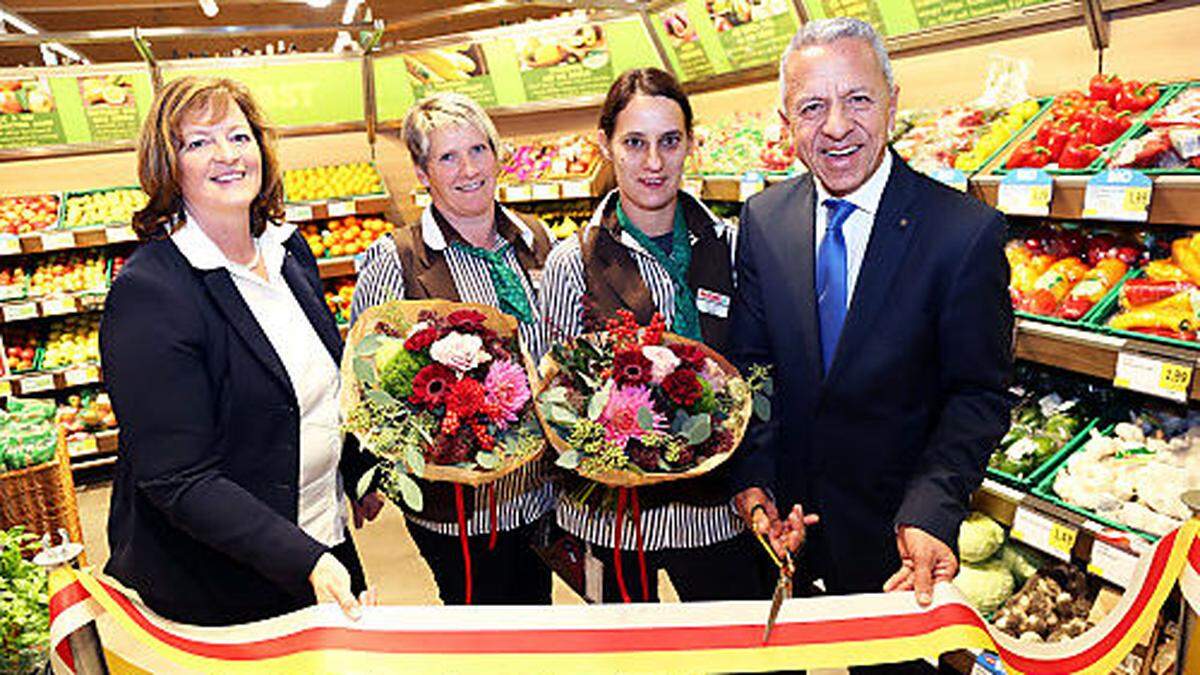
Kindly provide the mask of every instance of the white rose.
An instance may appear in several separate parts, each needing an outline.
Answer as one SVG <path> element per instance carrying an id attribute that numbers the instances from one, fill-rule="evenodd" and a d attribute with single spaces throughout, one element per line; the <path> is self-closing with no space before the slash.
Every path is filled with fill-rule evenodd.
<path id="1" fill-rule="evenodd" d="M 652 363 L 651 374 L 651 380 L 653 384 L 658 385 L 669 375 L 677 369 L 681 362 L 679 358 L 667 347 L 650 345 L 642 347 L 642 353 Z"/>
<path id="2" fill-rule="evenodd" d="M 483 340 L 478 335 L 453 332 L 431 344 L 429 354 L 435 361 L 462 373 L 469 371 L 490 360 L 491 356 L 483 347 Z"/>

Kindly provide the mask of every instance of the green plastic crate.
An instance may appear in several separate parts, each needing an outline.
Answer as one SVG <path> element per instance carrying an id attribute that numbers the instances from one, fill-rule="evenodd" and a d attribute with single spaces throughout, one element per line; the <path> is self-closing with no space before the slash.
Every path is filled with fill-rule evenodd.
<path id="1" fill-rule="evenodd" d="M 1106 168 L 1111 159 L 1118 153 L 1122 146 L 1143 136 L 1151 130 L 1147 124 L 1142 123 L 1125 134 L 1114 143 L 1110 151 L 1104 156 Z M 1134 168 L 1129 170 L 1137 171 L 1146 175 L 1200 175 L 1200 168 L 1182 167 L 1175 168 Z M 1192 82 L 1179 85 L 1171 92 L 1169 98 L 1165 93 L 1160 99 L 1162 106 L 1155 105 L 1155 110 L 1170 103 L 1169 99 L 1173 99 L 1190 88 L 1200 87 L 1200 82 Z"/>
<path id="2" fill-rule="evenodd" d="M 1141 278 L 1144 274 L 1144 270 L 1138 269 L 1126 276 L 1122 281 L 1101 303 L 1097 303 L 1096 311 L 1090 321 L 1090 326 L 1107 334 L 1193 350 L 1200 350 L 1200 342 L 1195 342 L 1180 340 L 1154 335 L 1112 328 L 1107 325 L 1108 320 L 1119 310 L 1119 298 L 1120 290 L 1126 281 L 1133 279 Z"/>
<path id="3" fill-rule="evenodd" d="M 988 466 L 986 470 L 987 475 L 1000 480 L 1005 483 L 1028 491 L 1042 480 L 1048 472 L 1053 471 L 1078 447 L 1087 441 L 1090 431 L 1098 425 L 1101 420 L 1097 418 L 1090 421 L 1058 450 L 1039 465 L 1027 476 L 1023 478 Z"/>

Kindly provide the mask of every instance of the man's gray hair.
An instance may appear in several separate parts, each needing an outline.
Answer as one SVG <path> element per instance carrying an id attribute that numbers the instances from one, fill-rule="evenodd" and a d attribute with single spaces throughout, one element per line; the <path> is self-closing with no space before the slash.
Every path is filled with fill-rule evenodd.
<path id="1" fill-rule="evenodd" d="M 786 65 L 788 57 L 794 52 L 808 46 L 817 45 L 826 45 L 841 39 L 863 39 L 871 46 L 882 69 L 889 91 L 894 87 L 894 77 L 889 57 L 880 35 L 870 24 L 859 19 L 847 17 L 837 17 L 829 19 L 812 20 L 802 25 L 791 40 L 780 58 L 779 75 L 781 102 L 781 109 L 786 110 Z"/>

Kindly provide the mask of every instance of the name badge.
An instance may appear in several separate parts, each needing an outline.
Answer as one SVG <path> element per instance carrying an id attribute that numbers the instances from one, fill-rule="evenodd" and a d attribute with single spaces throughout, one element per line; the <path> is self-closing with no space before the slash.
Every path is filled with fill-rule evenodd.
<path id="1" fill-rule="evenodd" d="M 724 319 L 728 317 L 729 309 L 731 300 L 728 296 L 706 289 L 700 288 L 697 292 L 697 307 L 699 311 L 708 314 Z"/>

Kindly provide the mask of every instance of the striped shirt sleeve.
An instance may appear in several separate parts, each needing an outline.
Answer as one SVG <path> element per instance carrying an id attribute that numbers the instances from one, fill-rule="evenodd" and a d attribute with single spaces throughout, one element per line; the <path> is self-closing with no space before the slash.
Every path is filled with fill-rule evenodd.
<path id="1" fill-rule="evenodd" d="M 586 290 L 580 246 L 578 237 L 570 237 L 554 248 L 548 256 L 544 267 L 541 296 L 542 314 L 549 327 L 550 342 L 555 343 L 579 335 L 583 328 L 583 300 Z"/>
<path id="2" fill-rule="evenodd" d="M 351 326 L 366 309 L 392 299 L 403 299 L 405 294 L 404 280 L 401 266 L 392 237 L 387 235 L 378 238 L 364 254 L 365 263 L 359 272 L 353 293 L 351 307 Z"/>

